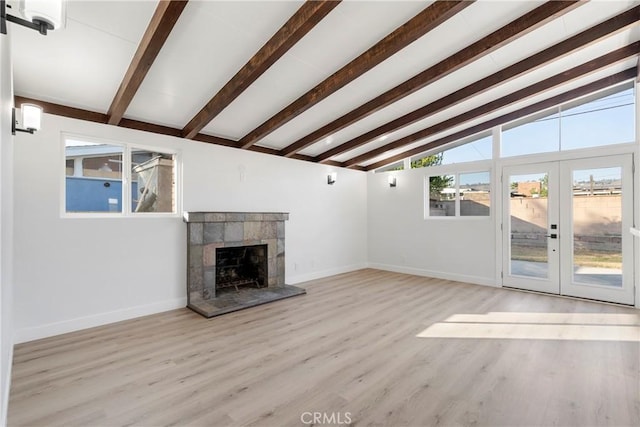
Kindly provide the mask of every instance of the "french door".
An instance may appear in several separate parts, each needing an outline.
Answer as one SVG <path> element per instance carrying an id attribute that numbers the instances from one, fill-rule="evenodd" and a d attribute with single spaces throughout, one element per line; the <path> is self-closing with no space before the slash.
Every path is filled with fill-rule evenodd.
<path id="1" fill-rule="evenodd" d="M 634 304 L 633 263 L 633 237 L 628 231 L 632 225 L 633 201 L 632 154 L 511 166 L 503 168 L 503 286 L 626 304 Z"/>

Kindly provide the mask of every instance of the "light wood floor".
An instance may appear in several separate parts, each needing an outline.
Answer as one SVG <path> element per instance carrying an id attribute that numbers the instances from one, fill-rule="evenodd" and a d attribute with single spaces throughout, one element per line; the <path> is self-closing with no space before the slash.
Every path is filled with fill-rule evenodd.
<path id="1" fill-rule="evenodd" d="M 640 311 L 622 307 L 371 270 L 364 270 L 305 283 L 309 294 L 210 319 L 183 309 L 28 343 L 15 347 L 8 425 L 68 426 L 175 425 L 225 426 L 230 425 L 271 426 L 304 425 L 318 411 L 337 423 L 351 420 L 353 425 L 422 426 L 451 425 L 640 426 Z"/>

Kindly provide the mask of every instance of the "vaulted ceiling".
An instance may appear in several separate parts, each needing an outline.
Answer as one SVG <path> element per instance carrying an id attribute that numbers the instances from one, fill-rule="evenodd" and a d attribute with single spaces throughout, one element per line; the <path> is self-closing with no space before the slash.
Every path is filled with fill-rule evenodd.
<path id="1" fill-rule="evenodd" d="M 640 1 L 313 1 L 69 1 L 66 28 L 45 36 L 11 24 L 16 105 L 28 99 L 43 106 L 48 113 L 187 138 L 193 140 L 339 166 L 369 170 L 455 142 L 461 138 L 637 76 L 640 47 Z M 12 15 L 17 13 L 17 1 L 10 1 Z"/>

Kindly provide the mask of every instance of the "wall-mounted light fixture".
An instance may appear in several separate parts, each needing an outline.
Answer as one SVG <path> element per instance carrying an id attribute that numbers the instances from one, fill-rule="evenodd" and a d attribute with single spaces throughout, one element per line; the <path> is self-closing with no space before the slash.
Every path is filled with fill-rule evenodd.
<path id="1" fill-rule="evenodd" d="M 16 132 L 24 132 L 32 134 L 36 131 L 40 130 L 41 126 L 41 119 L 43 110 L 42 107 L 32 104 L 21 104 L 21 110 L 22 118 L 21 123 L 24 128 L 17 128 L 16 125 L 15 108 L 12 108 L 12 133 L 14 136 Z"/>
<path id="2" fill-rule="evenodd" d="M 55 30 L 63 27 L 66 19 L 66 11 L 65 0 L 21 0 L 20 5 L 20 12 L 26 19 L 7 14 L 7 9 L 12 7 L 6 4 L 6 0 L 0 0 L 0 33 L 7 34 L 7 22 L 12 22 L 19 25 L 36 30 L 43 35 L 47 35 L 47 31 L 51 30 Z"/>
<path id="3" fill-rule="evenodd" d="M 388 178 L 388 182 L 390 187 L 396 187 L 397 185 L 397 181 L 395 176 L 393 175 L 389 175 Z"/>
<path id="4" fill-rule="evenodd" d="M 337 172 L 333 172 L 327 175 L 327 184 L 332 185 L 336 182 L 337 178 Z"/>

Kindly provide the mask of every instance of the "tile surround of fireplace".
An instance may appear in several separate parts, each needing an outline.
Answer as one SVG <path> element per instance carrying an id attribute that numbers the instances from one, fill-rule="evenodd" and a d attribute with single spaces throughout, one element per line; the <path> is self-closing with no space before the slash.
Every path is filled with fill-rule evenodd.
<path id="1" fill-rule="evenodd" d="M 206 317 L 210 317 L 293 296 L 304 294 L 304 289 L 285 284 L 285 222 L 288 218 L 288 213 L 188 212 L 183 215 L 187 226 L 187 256 L 188 260 L 187 277 L 187 306 Z M 217 262 L 218 255 L 223 248 L 241 248 L 245 251 L 255 247 L 266 247 L 263 262 L 266 267 L 266 272 L 262 272 L 263 278 L 254 280 L 239 279 L 232 285 L 216 289 L 216 281 L 220 279 L 221 266 Z M 258 250 L 248 255 L 253 258 L 263 253 Z"/>

